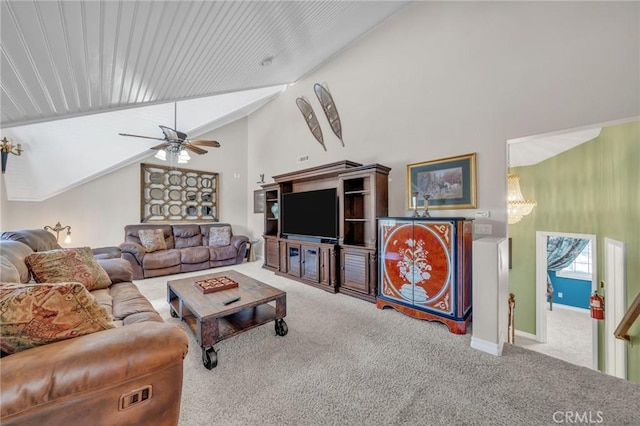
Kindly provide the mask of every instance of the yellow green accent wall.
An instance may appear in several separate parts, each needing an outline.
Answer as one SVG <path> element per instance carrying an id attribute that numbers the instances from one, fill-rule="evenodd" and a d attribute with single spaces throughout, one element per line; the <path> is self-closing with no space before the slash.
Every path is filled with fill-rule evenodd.
<path id="1" fill-rule="evenodd" d="M 520 175 L 521 190 L 525 199 L 535 199 L 538 205 L 533 212 L 519 223 L 509 226 L 508 232 L 512 242 L 512 267 L 509 278 L 509 290 L 516 295 L 515 328 L 534 335 L 536 331 L 535 280 L 535 245 L 536 231 L 593 234 L 597 236 L 597 257 L 598 282 L 604 281 L 604 237 L 624 242 L 626 250 L 627 307 L 640 291 L 640 121 L 604 128 L 598 137 L 559 155 L 532 166 L 513 168 L 512 172 Z M 640 318 L 630 329 L 632 344 L 627 344 L 627 367 L 629 380 L 640 383 Z M 604 346 L 603 341 L 604 323 L 599 324 L 599 369 L 604 370 Z M 606 282 L 605 288 L 599 292 L 606 296 Z"/>

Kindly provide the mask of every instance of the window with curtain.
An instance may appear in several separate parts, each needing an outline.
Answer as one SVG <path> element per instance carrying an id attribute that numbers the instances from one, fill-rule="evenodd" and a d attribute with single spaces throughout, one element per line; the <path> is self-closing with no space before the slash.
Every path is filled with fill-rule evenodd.
<path id="1" fill-rule="evenodd" d="M 589 239 L 588 242 L 574 260 L 565 267 L 557 271 L 556 275 L 561 277 L 568 278 L 586 280 L 592 280 L 592 251 L 591 242 Z"/>

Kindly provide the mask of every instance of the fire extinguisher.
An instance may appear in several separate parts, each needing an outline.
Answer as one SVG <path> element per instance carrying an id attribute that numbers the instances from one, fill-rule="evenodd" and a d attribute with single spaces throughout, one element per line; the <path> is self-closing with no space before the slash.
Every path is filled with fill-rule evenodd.
<path id="1" fill-rule="evenodd" d="M 604 302 L 603 298 L 594 291 L 593 295 L 590 298 L 590 310 L 591 318 L 599 320 L 604 320 Z"/>

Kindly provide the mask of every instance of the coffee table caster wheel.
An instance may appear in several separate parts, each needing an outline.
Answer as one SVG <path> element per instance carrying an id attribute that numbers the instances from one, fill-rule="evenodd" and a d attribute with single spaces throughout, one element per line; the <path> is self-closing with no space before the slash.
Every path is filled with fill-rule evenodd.
<path id="1" fill-rule="evenodd" d="M 176 318 L 178 318 L 178 316 L 176 312 L 172 309 L 170 309 L 170 313 L 171 317 Z"/>
<path id="2" fill-rule="evenodd" d="M 203 349 L 202 352 L 202 356 L 203 364 L 207 369 L 211 370 L 211 369 L 216 367 L 218 362 L 217 353 L 213 347 L 207 350 Z"/>
<path id="3" fill-rule="evenodd" d="M 276 319 L 275 324 L 275 331 L 278 336 L 285 336 L 288 332 L 288 327 L 286 323 L 283 319 Z"/>

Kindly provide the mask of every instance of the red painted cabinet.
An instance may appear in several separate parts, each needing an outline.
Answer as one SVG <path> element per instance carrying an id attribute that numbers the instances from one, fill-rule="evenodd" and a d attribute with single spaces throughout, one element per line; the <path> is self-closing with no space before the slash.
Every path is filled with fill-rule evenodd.
<path id="1" fill-rule="evenodd" d="M 422 319 L 439 321 L 447 325 L 452 333 L 465 334 L 471 316 L 472 220 L 464 218 L 380 218 L 378 222 L 379 284 L 377 303 L 377 308 L 391 307 L 407 315 Z"/>

